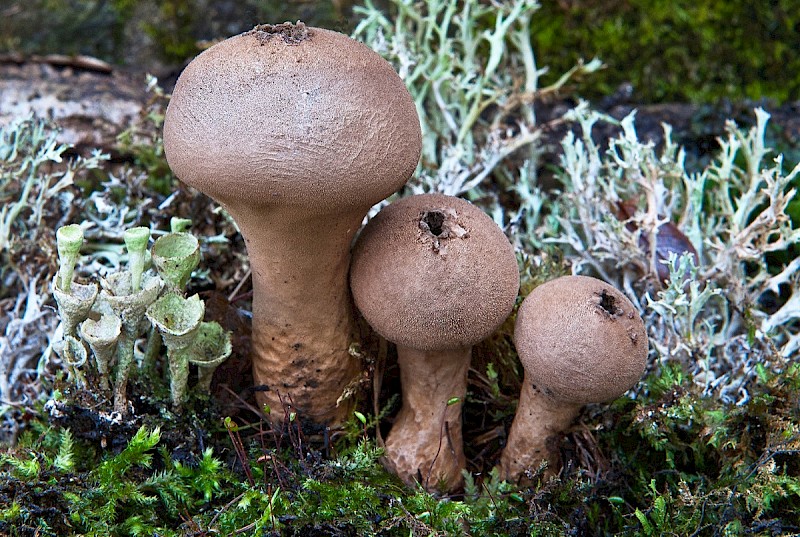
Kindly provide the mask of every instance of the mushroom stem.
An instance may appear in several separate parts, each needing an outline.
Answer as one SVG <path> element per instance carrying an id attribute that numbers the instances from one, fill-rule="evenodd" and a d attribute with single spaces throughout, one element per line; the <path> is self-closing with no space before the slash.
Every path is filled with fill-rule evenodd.
<path id="1" fill-rule="evenodd" d="M 542 478 L 546 479 L 558 472 L 559 462 L 557 444 L 551 440 L 567 428 L 579 413 L 582 406 L 555 400 L 545 395 L 525 375 L 517 410 L 508 437 L 508 442 L 503 451 L 499 464 L 500 478 L 510 482 L 515 482 L 524 485 L 530 484 L 530 479 L 524 472 L 535 471 L 545 460 L 548 464 Z"/>
<path id="2" fill-rule="evenodd" d="M 350 257 L 350 244 L 366 209 L 339 215 L 301 216 L 291 209 L 246 213 L 240 208 L 229 210 L 238 223 L 246 241 L 253 277 L 253 368 L 255 383 L 269 389 L 256 392 L 259 403 L 271 407 L 273 419 L 280 420 L 284 415 L 280 401 L 291 401 L 299 416 L 317 423 L 333 425 L 342 423 L 352 415 L 353 400 L 336 405 L 345 388 L 360 375 L 361 365 L 348 351 L 355 337 L 355 322 L 347 280 Z"/>
<path id="3" fill-rule="evenodd" d="M 462 408 L 467 389 L 467 375 L 471 358 L 471 347 L 432 351 L 423 351 L 398 345 L 398 360 L 401 376 L 403 405 L 385 442 L 386 457 L 385 464 L 389 470 L 395 472 L 406 484 L 413 486 L 418 482 L 427 490 L 454 490 L 463 484 L 462 470 L 465 466 L 462 433 Z"/>

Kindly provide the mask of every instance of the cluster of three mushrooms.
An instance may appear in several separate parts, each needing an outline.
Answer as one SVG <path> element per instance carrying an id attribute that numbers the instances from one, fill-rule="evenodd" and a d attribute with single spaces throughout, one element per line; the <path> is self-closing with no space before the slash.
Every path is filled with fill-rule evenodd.
<path id="1" fill-rule="evenodd" d="M 411 175 L 420 156 L 421 132 L 415 105 L 401 79 L 387 62 L 365 46 L 335 32 L 288 23 L 262 26 L 213 46 L 190 63 L 177 82 L 165 119 L 164 141 L 167 160 L 178 177 L 220 202 L 236 221 L 246 241 L 253 278 L 253 367 L 259 402 L 275 409 L 290 404 L 299 415 L 318 423 L 336 426 L 350 416 L 353 402 L 340 399 L 351 383 L 361 378 L 361 366 L 348 349 L 357 336 L 348 283 L 351 242 L 369 208 L 401 187 Z M 460 482 L 463 457 L 460 434 L 460 415 L 471 346 L 490 334 L 509 314 L 518 291 L 518 271 L 511 244 L 485 214 L 460 199 L 442 206 L 442 196 L 415 196 L 389 206 L 370 222 L 356 248 L 351 280 L 357 305 L 378 332 L 398 344 L 405 403 L 385 447 L 395 469 L 407 481 L 416 480 L 450 489 Z M 402 248 L 416 248 L 415 262 L 400 254 Z"/>

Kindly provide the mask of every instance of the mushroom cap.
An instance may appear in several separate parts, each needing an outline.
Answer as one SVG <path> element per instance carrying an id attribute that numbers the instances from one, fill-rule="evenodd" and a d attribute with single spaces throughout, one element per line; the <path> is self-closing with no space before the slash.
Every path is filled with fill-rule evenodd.
<path id="1" fill-rule="evenodd" d="M 515 344 L 528 380 L 537 389 L 556 400 L 580 405 L 613 400 L 635 385 L 644 372 L 648 351 L 648 339 L 642 319 L 631 302 L 618 290 L 599 279 L 583 276 L 564 276 L 539 285 L 525 298 L 519 310 L 515 327 Z"/>
<path id="2" fill-rule="evenodd" d="M 399 345 L 424 351 L 472 346 L 488 336 L 509 316 L 519 290 L 519 271 L 513 247 L 495 222 L 478 208 L 463 199 L 437 194 L 424 194 L 404 198 L 386 207 L 367 224 L 355 245 L 351 267 L 351 287 L 356 305 L 370 325 L 385 338 Z"/>
<path id="3" fill-rule="evenodd" d="M 406 87 L 391 65 L 368 47 L 338 32 L 308 27 L 298 24 L 263 25 L 214 45 L 197 56 L 180 75 L 167 108 L 164 126 L 164 147 L 169 166 L 181 180 L 226 205 L 247 203 L 254 207 L 275 206 L 295 206 L 320 213 L 350 207 L 369 207 L 399 189 L 414 172 L 421 150 L 421 131 L 415 105 Z"/>

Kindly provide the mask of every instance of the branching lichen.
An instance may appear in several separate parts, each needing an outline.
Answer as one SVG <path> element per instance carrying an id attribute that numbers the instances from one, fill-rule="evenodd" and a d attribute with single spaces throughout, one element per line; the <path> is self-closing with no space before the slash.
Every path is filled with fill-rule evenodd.
<path id="1" fill-rule="evenodd" d="M 47 121 L 27 117 L 15 119 L 0 127 L 0 416 L 10 415 L 12 410 L 24 408 L 33 403 L 40 391 L 38 378 L 47 356 L 51 354 L 50 337 L 57 324 L 56 314 L 46 306 L 50 296 L 49 287 L 52 278 L 47 265 L 47 250 L 43 251 L 42 241 L 55 238 L 46 236 L 51 222 L 65 223 L 68 213 L 81 209 L 81 202 L 72 189 L 73 181 L 90 170 L 99 168 L 108 157 L 96 150 L 88 157 L 64 158 L 68 147 L 58 141 L 58 130 Z M 15 438 L 18 424 L 12 420 L 3 419 L 0 438 Z"/>
<path id="2" fill-rule="evenodd" d="M 354 37 L 363 40 L 393 64 L 408 86 L 419 112 L 423 133 L 423 147 L 420 168 L 407 187 L 412 193 L 438 192 L 450 195 L 487 196 L 487 210 L 504 227 L 516 218 L 513 212 L 506 213 L 497 200 L 497 185 L 489 187 L 490 178 L 499 183 L 502 189 L 516 189 L 517 169 L 509 169 L 506 159 L 513 154 L 527 154 L 523 172 L 531 178 L 520 192 L 522 207 L 518 214 L 536 215 L 540 197 L 528 189 L 535 188 L 536 161 L 541 131 L 533 107 L 534 101 L 557 91 L 573 78 L 600 69 L 601 63 L 597 60 L 576 66 L 550 86 L 540 87 L 539 78 L 547 70 L 537 66 L 530 39 L 530 22 L 539 6 L 537 0 L 517 0 L 507 3 L 468 1 L 426 0 L 422 2 L 393 2 L 397 11 L 392 21 L 369 1 L 354 10 L 363 18 L 354 31 Z"/>
<path id="3" fill-rule="evenodd" d="M 594 273 L 618 286 L 645 311 L 652 343 L 659 360 L 677 359 L 690 367 L 696 381 L 707 394 L 717 393 L 727 401 L 743 401 L 747 399 L 746 381 L 752 377 L 754 363 L 772 363 L 779 368 L 800 346 L 797 320 L 800 316 L 798 259 L 780 265 L 771 254 L 784 252 L 800 243 L 800 230 L 793 229 L 786 209 L 795 196 L 800 165 L 786 173 L 781 155 L 768 162 L 764 139 L 768 113 L 756 109 L 756 126 L 745 132 L 729 121 L 718 158 L 706 168 L 693 174 L 685 170 L 683 150 L 672 142 L 670 128 L 665 126 L 665 146 L 658 152 L 653 143 L 638 140 L 633 114 L 620 121 L 621 134 L 603 152 L 590 136 L 596 122 L 610 119 L 590 110 L 584 102 L 570 114 L 584 131 L 581 138 L 569 133 L 562 143 L 563 192 L 551 209 L 556 226 L 548 230 L 547 241 L 560 246 L 576 272 Z M 696 248 L 697 260 L 677 250 L 669 263 L 670 279 L 663 291 L 656 269 L 656 248 L 642 247 L 663 240 L 659 233 L 663 225 L 670 225 Z M 630 214 L 619 214 L 622 203 Z"/>

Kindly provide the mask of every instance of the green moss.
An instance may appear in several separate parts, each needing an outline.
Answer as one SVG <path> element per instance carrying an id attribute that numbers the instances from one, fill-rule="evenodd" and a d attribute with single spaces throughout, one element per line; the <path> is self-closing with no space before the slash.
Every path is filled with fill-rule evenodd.
<path id="1" fill-rule="evenodd" d="M 380 466 L 381 452 L 369 438 L 336 445 L 340 455 L 328 460 L 297 443 L 282 447 L 245 437 L 245 461 L 251 471 L 253 483 L 210 448 L 187 459 L 170 448 L 158 429 L 140 429 L 119 453 L 100 454 L 85 441 L 73 438 L 69 432 L 37 423 L 16 449 L 0 458 L 0 498 L 9 498 L 0 512 L 0 533 L 14 527 L 18 535 L 114 534 L 119 535 L 180 535 L 187 530 L 250 535 L 270 534 L 447 535 L 558 535 L 567 530 L 584 534 L 646 535 L 686 534 L 712 535 L 717 528 L 756 534 L 796 531 L 800 509 L 800 467 L 795 456 L 800 450 L 800 365 L 794 364 L 779 374 L 763 371 L 746 405 L 727 405 L 698 394 L 690 378 L 676 366 L 665 367 L 663 374 L 647 377 L 640 400 L 622 399 L 604 410 L 588 409 L 584 418 L 597 424 L 614 423 L 613 427 L 599 426 L 593 445 L 583 438 L 582 447 L 596 456 L 586 467 L 606 465 L 602 479 L 593 479 L 584 471 L 567 470 L 560 480 L 522 491 L 498 481 L 495 472 L 485 476 L 467 475 L 464 496 L 444 499 L 406 488 Z M 574 447 L 581 436 L 574 436 L 566 443 Z M 216 444 L 226 435 L 219 431 Z"/>
<path id="2" fill-rule="evenodd" d="M 653 370 L 636 391 L 636 399 L 622 398 L 609 405 L 587 407 L 569 432 L 558 438 L 565 469 L 556 480 L 521 489 L 499 481 L 493 468 L 513 415 L 522 374 L 512 345 L 513 316 L 490 341 L 476 347 L 464 419 L 469 466 L 464 493 L 443 499 L 406 487 L 383 469 L 374 428 L 386 426 L 397 401 L 397 390 L 385 389 L 378 399 L 384 413 L 371 416 L 364 407 L 329 444 L 302 437 L 297 420 L 280 433 L 262 434 L 270 428 L 251 414 L 240 415 L 221 424 L 217 411 L 198 409 L 202 398 L 190 397 L 183 417 L 165 411 L 166 382 L 140 374 L 131 391 L 150 395 L 136 398 L 137 413 L 111 428 L 100 441 L 95 423 L 82 424 L 90 410 L 50 422 L 41 404 L 25 415 L 26 428 L 17 445 L 0 453 L 0 534 L 23 535 L 418 535 L 780 535 L 800 532 L 800 365 L 777 356 L 774 348 L 796 333 L 797 317 L 783 323 L 783 340 L 758 332 L 774 312 L 749 294 L 729 309 L 741 312 L 733 347 L 721 333 L 710 302 L 693 301 L 703 290 L 689 287 L 688 304 L 698 306 L 670 319 L 688 319 L 683 332 L 675 321 L 665 324 L 682 337 L 671 341 L 653 331 Z M 589 3 L 568 9 L 597 11 L 598 21 L 618 13 L 641 18 L 639 46 L 670 45 L 671 31 L 698 32 L 709 21 L 716 21 L 739 4 L 697 14 L 703 3 L 669 11 L 662 3 L 653 4 L 654 27 L 633 4 L 619 2 L 607 14 Z M 654 158 L 632 136 L 616 145 L 619 162 L 597 154 L 595 176 L 615 176 L 598 195 L 602 199 L 629 194 L 635 183 L 611 165 L 644 154 L 644 170 L 660 180 L 648 192 L 681 192 L 671 157 Z M 530 246 L 520 258 L 523 296 L 540 283 L 572 270 L 578 263 L 567 247 L 543 240 L 557 231 L 539 234 L 539 217 L 530 219 Z M 156 94 L 148 132 L 131 133 L 122 142 L 135 159 L 134 165 L 148 176 L 147 187 L 167 194 L 174 187 L 159 145 L 162 97 Z M 582 249 L 584 264 L 598 257 L 604 244 L 619 238 L 625 227 L 608 211 L 600 211 L 604 220 L 585 223 L 569 244 Z M 744 395 L 736 402 L 708 394 L 706 381 L 694 377 L 698 362 L 712 358 L 724 365 L 735 358 L 748 365 L 746 372 L 720 366 L 716 380 L 740 386 Z M 737 203 L 747 189 L 737 170 L 716 175 L 703 194 L 703 215 L 717 222 L 722 214 L 714 196 L 727 187 L 726 203 Z M 545 225 L 559 215 L 548 198 L 521 179 L 523 172 L 510 165 L 504 173 L 534 207 L 540 202 Z M 741 278 L 703 278 L 705 289 L 734 289 L 753 281 L 751 261 Z M 610 41 L 630 38 L 631 30 L 625 23 L 597 23 Z M 573 34 L 560 32 L 560 49 L 569 53 Z M 607 274 L 617 275 L 625 257 L 615 256 Z M 131 185 L 119 185 L 117 202 L 128 200 Z M 535 25 L 547 20 L 547 13 L 531 13 Z M 749 158 L 741 156 L 729 162 L 744 169 Z M 745 226 L 759 213 L 743 209 Z M 661 326 L 650 304 L 650 328 Z M 589 198 L 577 207 L 606 207 Z M 719 240 L 732 227 L 704 236 Z M 547 50 L 538 52 L 543 64 L 550 63 Z M 600 236 L 598 222 L 607 224 L 608 235 Z M 547 40 L 547 30 L 537 26 L 538 38 Z M 83 394 L 94 411 L 102 405 Z M 72 398 L 82 394 L 63 383 Z M 683 359 L 675 355 L 694 345 Z M 386 384 L 396 381 L 386 369 Z M 750 135 L 733 133 L 731 141 Z M 577 178 L 597 177 L 577 171 Z M 663 307 L 683 302 L 661 301 Z"/>
<path id="3" fill-rule="evenodd" d="M 714 102 L 722 98 L 795 100 L 800 97 L 800 59 L 795 52 L 800 46 L 800 35 L 796 31 L 800 15 L 793 0 L 781 0 L 767 4 L 738 0 L 727 2 L 711 0 L 615 0 L 611 2 L 543 2 L 540 10 L 533 19 L 532 34 L 539 62 L 550 67 L 550 73 L 556 77 L 573 65 L 578 58 L 600 57 L 607 65 L 607 69 L 593 77 L 581 89 L 596 97 L 611 95 L 621 83 L 631 82 L 638 101 L 679 101 Z"/>
<path id="4" fill-rule="evenodd" d="M 205 0 L 183 0 L 153 1 L 115 0 L 111 1 L 43 0 L 22 1 L 14 0 L 4 9 L 0 24 L 0 51 L 12 51 L 33 54 L 88 54 L 116 64 L 130 64 L 146 70 L 158 68 L 158 64 L 179 65 L 202 50 L 202 42 L 248 30 L 258 23 L 276 23 L 301 19 L 310 24 L 346 31 L 348 24 L 338 3 L 328 0 L 305 2 L 264 1 L 220 2 Z"/>
<path id="5" fill-rule="evenodd" d="M 132 17 L 136 4 L 134 0 L 115 0 L 109 1 L 89 0 L 85 1 L 69 0 L 41 0 L 19 1 L 4 2 L 3 15 L 0 19 L 0 50 L 39 54 L 85 54 L 118 62 L 124 55 L 126 31 L 125 26 Z"/>

